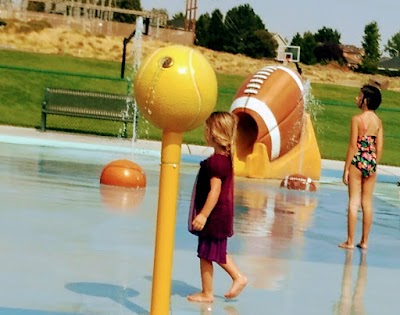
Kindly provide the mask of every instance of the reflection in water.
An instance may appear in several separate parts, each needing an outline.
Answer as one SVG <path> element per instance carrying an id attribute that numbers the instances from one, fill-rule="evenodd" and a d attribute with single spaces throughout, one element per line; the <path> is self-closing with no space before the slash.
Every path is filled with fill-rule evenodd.
<path id="1" fill-rule="evenodd" d="M 198 303 L 199 309 L 200 310 L 199 314 L 202 315 L 212 315 L 213 313 L 213 304 L 211 303 Z M 230 305 L 225 307 L 224 308 L 224 314 L 229 315 L 240 315 L 240 314 L 234 306 Z M 220 312 L 217 313 L 220 314 Z"/>
<path id="2" fill-rule="evenodd" d="M 232 306 L 228 306 L 224 308 L 225 311 L 227 315 L 240 315 L 238 311 Z"/>
<path id="3" fill-rule="evenodd" d="M 200 311 L 199 314 L 202 315 L 212 315 L 213 304 L 211 303 L 199 303 L 199 307 Z"/>
<path id="4" fill-rule="evenodd" d="M 114 212 L 129 213 L 133 213 L 142 204 L 145 194 L 145 188 L 132 188 L 113 186 L 105 185 L 101 184 L 100 189 L 101 199 L 105 207 L 109 210 Z"/>
<path id="5" fill-rule="evenodd" d="M 258 182 L 238 181 L 235 187 L 235 204 L 237 205 L 235 219 L 235 232 L 243 241 L 244 247 L 240 251 L 244 253 L 245 265 L 252 267 L 244 271 L 251 279 L 255 287 L 276 290 L 280 289 L 287 272 L 287 262 L 280 258 L 286 258 L 292 250 L 297 258 L 302 255 L 303 241 L 303 235 L 312 223 L 313 213 L 317 203 L 317 199 L 314 193 L 282 189 L 278 186 L 272 186 L 263 181 Z"/>
<path id="6" fill-rule="evenodd" d="M 270 236 L 279 237 L 287 239 L 302 237 L 303 232 L 309 228 L 312 222 L 312 215 L 317 203 L 317 199 L 313 193 L 281 189 L 280 187 L 268 186 L 265 184 L 252 184 L 246 181 L 245 185 L 237 185 L 235 188 L 235 204 L 238 205 L 236 212 L 235 230 L 238 234 L 252 236 Z"/>
<path id="7" fill-rule="evenodd" d="M 366 251 L 361 251 L 357 277 L 355 288 L 352 294 L 352 273 L 353 265 L 352 267 L 353 250 L 346 250 L 346 255 L 343 272 L 341 292 L 340 300 L 337 305 L 336 312 L 337 315 L 348 315 L 352 314 L 357 315 L 362 315 L 366 314 L 363 302 L 363 298 L 366 286 L 367 278 L 367 274 Z"/>

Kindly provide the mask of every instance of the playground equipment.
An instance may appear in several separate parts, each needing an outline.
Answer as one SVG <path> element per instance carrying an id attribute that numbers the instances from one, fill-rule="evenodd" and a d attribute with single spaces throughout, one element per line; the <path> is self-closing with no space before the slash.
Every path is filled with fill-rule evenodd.
<path id="1" fill-rule="evenodd" d="M 295 190 L 312 191 L 316 191 L 316 186 L 312 179 L 308 177 L 306 177 L 300 174 L 292 174 L 294 175 L 289 175 L 284 178 L 281 182 L 280 187 Z"/>
<path id="2" fill-rule="evenodd" d="M 40 5 L 43 12 L 39 18 L 45 18 L 58 21 L 56 25 L 58 26 L 62 23 L 75 29 L 81 29 L 86 32 L 105 35 L 113 35 L 113 30 L 120 29 L 119 23 L 114 24 L 115 14 L 123 14 L 127 16 L 141 17 L 149 21 L 151 25 L 156 26 L 157 30 L 167 24 L 168 16 L 166 13 L 159 10 L 143 11 L 120 8 L 116 0 L 56 0 L 0 0 L 0 18 L 15 18 L 25 20 L 33 12 L 27 8 Z"/>
<path id="3" fill-rule="evenodd" d="M 217 83 L 216 76 L 210 64 L 199 52 L 186 46 L 172 45 L 157 50 L 143 62 L 135 78 L 134 85 L 136 100 L 141 112 L 149 122 L 162 130 L 162 149 L 156 235 L 151 306 L 150 315 L 165 315 L 169 314 L 171 287 L 172 264 L 175 230 L 176 213 L 182 138 L 182 133 L 198 127 L 207 119 L 213 110 L 217 99 Z"/>
<path id="4" fill-rule="evenodd" d="M 267 66 L 248 77 L 238 90 L 230 110 L 239 117 L 236 153 L 234 159 L 235 175 L 253 178 L 268 178 L 281 179 L 293 174 L 299 174 L 315 180 L 320 178 L 321 166 L 321 158 L 310 117 L 306 112 L 306 93 L 301 76 L 287 67 L 279 66 Z"/>
<path id="5" fill-rule="evenodd" d="M 144 172 L 142 168 L 137 164 L 129 160 L 116 160 L 109 163 L 103 168 L 100 179 L 100 183 L 106 185 L 125 187 L 134 188 L 142 188 L 146 187 L 146 177 Z"/>

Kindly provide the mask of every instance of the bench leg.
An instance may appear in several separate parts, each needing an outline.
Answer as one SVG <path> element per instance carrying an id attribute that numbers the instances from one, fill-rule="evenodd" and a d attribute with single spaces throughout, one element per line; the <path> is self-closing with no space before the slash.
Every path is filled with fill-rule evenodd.
<path id="1" fill-rule="evenodd" d="M 41 131 L 44 131 L 42 132 L 46 131 L 46 117 L 47 119 L 46 115 L 47 117 L 46 113 L 42 112 L 41 123 Z"/>

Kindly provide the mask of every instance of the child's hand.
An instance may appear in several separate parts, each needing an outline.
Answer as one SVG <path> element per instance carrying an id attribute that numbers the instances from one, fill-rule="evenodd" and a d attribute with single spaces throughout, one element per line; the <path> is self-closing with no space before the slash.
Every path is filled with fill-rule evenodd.
<path id="1" fill-rule="evenodd" d="M 206 223 L 207 219 L 202 213 L 199 213 L 195 218 L 192 223 L 193 227 L 196 231 L 201 231 L 204 227 Z"/>
<path id="2" fill-rule="evenodd" d="M 348 184 L 349 171 L 347 170 L 346 169 L 343 173 L 343 175 L 342 180 L 345 185 L 349 185 Z"/>

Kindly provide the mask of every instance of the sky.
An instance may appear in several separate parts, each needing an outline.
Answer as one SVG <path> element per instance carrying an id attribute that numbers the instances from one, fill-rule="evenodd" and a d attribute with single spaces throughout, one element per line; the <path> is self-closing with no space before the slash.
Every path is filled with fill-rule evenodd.
<path id="1" fill-rule="evenodd" d="M 223 15 L 232 8 L 245 4 L 249 4 L 257 15 L 261 18 L 268 31 L 272 33 L 278 33 L 289 42 L 297 32 L 302 35 L 307 31 L 314 33 L 325 26 L 341 33 L 341 43 L 360 47 L 363 39 L 365 26 L 373 21 L 377 22 L 381 38 L 380 47 L 382 51 L 390 38 L 400 31 L 400 0 L 300 0 L 302 1 L 290 0 L 197 0 L 197 17 L 205 13 L 212 13 L 215 9 L 219 9 Z M 186 7 L 186 0 L 140 0 L 143 10 L 160 9 L 167 9 L 170 18 L 175 14 L 181 12 L 185 13 Z"/>

